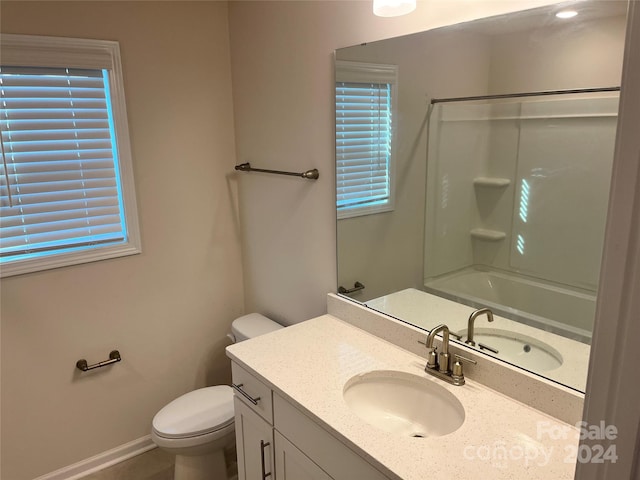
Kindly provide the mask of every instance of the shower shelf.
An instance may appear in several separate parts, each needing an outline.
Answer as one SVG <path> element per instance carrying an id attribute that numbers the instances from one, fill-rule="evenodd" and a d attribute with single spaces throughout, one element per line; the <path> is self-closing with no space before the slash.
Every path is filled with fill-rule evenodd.
<path id="1" fill-rule="evenodd" d="M 475 177 L 472 183 L 476 186 L 496 188 L 500 188 L 508 186 L 511 182 L 510 179 L 505 178 L 493 177 Z"/>
<path id="2" fill-rule="evenodd" d="M 503 240 L 506 236 L 505 232 L 480 228 L 475 228 L 470 231 L 471 236 L 474 238 L 487 241 L 498 241 Z"/>

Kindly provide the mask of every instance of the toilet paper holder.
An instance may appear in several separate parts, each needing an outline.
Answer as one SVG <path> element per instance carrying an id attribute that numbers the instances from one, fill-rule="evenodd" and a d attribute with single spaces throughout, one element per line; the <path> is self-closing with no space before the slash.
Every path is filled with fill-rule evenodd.
<path id="1" fill-rule="evenodd" d="M 84 372 L 94 369 L 102 367 L 115 363 L 120 362 L 121 358 L 120 354 L 118 350 L 114 350 L 109 353 L 109 359 L 104 361 L 99 362 L 88 366 L 87 359 L 81 359 L 76 362 L 76 368 Z"/>

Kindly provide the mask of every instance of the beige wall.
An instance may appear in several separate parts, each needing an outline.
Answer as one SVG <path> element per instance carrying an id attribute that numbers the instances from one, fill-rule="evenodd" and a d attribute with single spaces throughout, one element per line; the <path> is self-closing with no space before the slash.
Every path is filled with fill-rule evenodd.
<path id="1" fill-rule="evenodd" d="M 187 2 L 2 2 L 2 32 L 118 40 L 121 48 L 143 249 L 141 255 L 2 279 L 2 478 L 8 480 L 30 479 L 149 434 L 151 418 L 166 402 L 193 388 L 229 380 L 229 361 L 224 357 L 225 337 L 232 319 L 243 312 L 243 298 L 239 233 L 235 214 L 234 181 L 229 179 L 235 160 L 226 2 Z M 85 374 L 75 370 L 75 361 L 84 357 L 91 363 L 106 359 L 111 348 L 121 350 L 123 363 Z"/>
<path id="2" fill-rule="evenodd" d="M 242 215 L 245 291 L 247 309 L 261 311 L 287 323 L 308 319 L 325 311 L 324 293 L 336 290 L 336 252 L 335 203 L 333 53 L 335 49 L 496 14 L 552 3 L 554 1 L 524 0 L 506 1 L 427 0 L 419 2 L 416 12 L 403 17 L 383 18 L 373 16 L 370 1 L 250 1 L 230 2 L 229 13 L 236 139 L 238 161 L 248 161 L 266 168 L 300 170 L 315 167 L 320 170 L 320 179 L 311 185 L 298 179 L 248 175 L 240 179 L 239 195 Z"/>

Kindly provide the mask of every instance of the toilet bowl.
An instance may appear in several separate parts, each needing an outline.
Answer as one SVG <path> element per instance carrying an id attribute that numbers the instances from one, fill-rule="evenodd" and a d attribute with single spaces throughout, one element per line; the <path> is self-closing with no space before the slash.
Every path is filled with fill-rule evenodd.
<path id="1" fill-rule="evenodd" d="M 232 446 L 235 440 L 233 392 L 231 387 L 224 385 L 200 388 L 182 395 L 165 406 L 153 417 L 151 439 L 160 448 L 176 456 L 174 480 L 197 480 L 226 479 L 227 472 L 224 453 L 225 449 Z M 284 327 L 261 315 L 253 313 L 234 320 L 230 337 L 237 342 L 265 334 Z"/>

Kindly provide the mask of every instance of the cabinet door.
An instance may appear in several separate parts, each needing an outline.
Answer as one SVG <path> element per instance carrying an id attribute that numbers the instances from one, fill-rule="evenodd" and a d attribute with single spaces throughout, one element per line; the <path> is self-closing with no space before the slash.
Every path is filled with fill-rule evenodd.
<path id="1" fill-rule="evenodd" d="M 326 473 L 276 430 L 274 434 L 275 446 L 275 457 L 277 480 L 332 480 L 330 476 Z"/>
<path id="2" fill-rule="evenodd" d="M 390 480 L 387 476 L 383 474 L 335 437 L 322 428 L 319 424 L 309 418 L 286 400 L 274 393 L 273 399 L 274 409 L 274 424 L 276 431 L 280 433 L 315 464 L 319 466 L 332 478 L 336 480 Z M 276 469 L 279 479 L 280 471 Z"/>
<path id="3" fill-rule="evenodd" d="M 238 480 L 274 480 L 273 468 L 274 464 L 273 457 L 274 447 L 272 426 L 254 412 L 235 396 L 234 398 L 236 441 L 238 461 Z"/>

